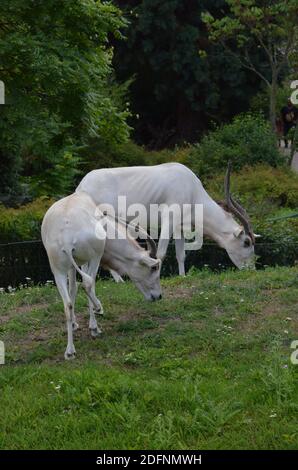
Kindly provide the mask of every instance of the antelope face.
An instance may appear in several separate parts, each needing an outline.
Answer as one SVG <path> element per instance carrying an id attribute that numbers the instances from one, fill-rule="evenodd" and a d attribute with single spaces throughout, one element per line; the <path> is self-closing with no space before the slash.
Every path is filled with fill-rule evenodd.
<path id="1" fill-rule="evenodd" d="M 251 236 L 246 233 L 245 230 L 240 227 L 238 230 L 231 235 L 226 245 L 226 250 L 230 258 L 235 265 L 240 269 L 255 269 L 255 260 L 254 243 L 252 240 Z"/>
<path id="2" fill-rule="evenodd" d="M 151 258 L 148 252 L 146 252 L 141 255 L 141 257 L 129 266 L 126 267 L 128 275 L 135 285 L 141 291 L 144 296 L 146 300 L 153 301 L 158 300 L 162 298 L 161 292 L 160 279 L 160 275 L 161 261 L 158 259 Z"/>
<path id="3" fill-rule="evenodd" d="M 230 190 L 231 161 L 229 162 L 225 178 L 225 196 L 226 200 L 225 202 L 228 212 L 233 215 L 243 224 L 237 228 L 234 232 L 230 234 L 226 244 L 226 250 L 230 258 L 239 269 L 248 268 L 255 269 L 255 253 L 254 255 L 255 235 L 253 232 L 249 217 L 245 210 L 232 196 Z"/>

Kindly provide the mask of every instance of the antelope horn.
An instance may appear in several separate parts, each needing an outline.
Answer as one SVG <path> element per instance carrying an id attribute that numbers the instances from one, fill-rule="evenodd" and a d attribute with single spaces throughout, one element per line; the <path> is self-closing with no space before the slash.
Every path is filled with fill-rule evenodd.
<path id="1" fill-rule="evenodd" d="M 147 239 L 146 241 L 149 248 L 149 254 L 151 258 L 157 259 L 157 247 L 155 241 L 151 238 L 149 234 L 147 234 Z"/>
<path id="2" fill-rule="evenodd" d="M 129 227 L 134 228 L 134 229 L 137 233 L 144 234 L 149 251 L 149 253 L 150 257 L 156 259 L 157 257 L 157 247 L 155 242 L 151 236 L 139 225 L 139 223 L 136 225 L 122 218 L 115 216 L 115 219 L 119 222 L 123 223 L 124 224 L 129 228 Z"/>
<path id="3" fill-rule="evenodd" d="M 232 197 L 230 191 L 230 182 L 231 166 L 231 162 L 228 162 L 228 166 L 225 178 L 225 196 L 227 205 L 230 211 L 240 220 L 243 225 L 245 231 L 251 238 L 253 243 L 255 243 L 255 239 L 254 235 L 249 218 L 244 208 L 236 201 Z"/>

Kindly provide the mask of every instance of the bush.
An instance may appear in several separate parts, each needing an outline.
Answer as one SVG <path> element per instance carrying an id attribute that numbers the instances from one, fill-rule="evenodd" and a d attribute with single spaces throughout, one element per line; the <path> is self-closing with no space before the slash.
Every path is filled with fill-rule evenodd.
<path id="1" fill-rule="evenodd" d="M 287 167 L 273 168 L 268 165 L 260 165 L 255 167 L 245 167 L 237 173 L 233 173 L 231 180 L 231 190 L 236 199 L 245 207 L 250 216 L 254 230 L 263 237 L 258 241 L 256 251 L 260 256 L 259 262 L 263 264 L 292 264 L 297 261 L 298 251 L 298 218 L 273 221 L 274 217 L 297 212 L 298 202 L 298 176 Z M 206 188 L 211 196 L 216 200 L 224 199 L 224 172 L 207 182 Z"/>
<path id="2" fill-rule="evenodd" d="M 199 144 L 194 145 L 188 159 L 188 166 L 202 179 L 215 174 L 226 168 L 228 161 L 231 161 L 234 169 L 238 170 L 247 165 L 255 165 L 261 163 L 266 163 L 273 166 L 283 163 L 283 159 L 277 147 L 275 134 L 271 131 L 270 124 L 260 115 L 247 114 L 237 116 L 230 125 L 228 124 L 216 129 L 205 136 Z"/>
<path id="3" fill-rule="evenodd" d="M 103 145 L 97 139 L 89 142 L 88 148 L 84 149 L 83 154 L 83 158 L 84 162 L 83 167 L 84 173 L 95 169 L 128 166 L 146 165 L 146 154 L 147 153 L 143 147 L 139 146 L 131 141 L 121 145 L 115 145 L 111 146 Z"/>
<path id="4" fill-rule="evenodd" d="M 2 205 L 0 205 L 0 243 L 9 243 L 19 241 L 32 240 L 41 238 L 40 232 L 40 228 L 43 217 L 48 208 L 53 204 L 54 200 L 47 198 L 40 198 L 33 201 L 33 202 L 15 209 L 16 208 L 6 208 Z"/>
<path id="5" fill-rule="evenodd" d="M 172 150 L 149 151 L 131 141 L 128 142 L 121 145 L 107 146 L 102 146 L 99 141 L 94 141 L 89 144 L 89 147 L 84 150 L 83 158 L 85 162 L 83 168 L 85 172 L 100 168 L 116 167 L 156 165 L 173 161 L 187 164 L 192 146 L 183 147 Z"/>
<path id="6" fill-rule="evenodd" d="M 286 167 L 273 168 L 268 165 L 258 165 L 254 167 L 244 167 L 241 171 L 232 173 L 231 180 L 231 190 L 238 200 L 242 202 L 245 207 L 249 207 L 252 212 L 256 211 L 261 216 L 265 213 L 275 212 L 279 207 L 296 208 L 298 205 L 298 175 Z M 210 194 L 216 199 L 222 199 L 224 196 L 224 173 L 221 174 L 206 182 L 206 187 Z"/>
<path id="7" fill-rule="evenodd" d="M 41 174 L 23 178 L 22 179 L 29 184 L 30 189 L 30 193 L 33 197 L 37 198 L 45 196 L 56 197 L 62 197 L 72 192 L 75 186 L 75 177 L 81 173 L 78 168 L 79 164 L 79 158 L 70 152 L 61 150 L 57 152 L 57 158 L 52 162 L 52 166 L 45 170 Z"/>

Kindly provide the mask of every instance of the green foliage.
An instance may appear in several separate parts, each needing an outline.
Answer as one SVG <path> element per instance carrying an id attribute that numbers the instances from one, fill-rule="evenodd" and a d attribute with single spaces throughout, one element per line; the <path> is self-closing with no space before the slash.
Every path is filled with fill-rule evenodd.
<path id="1" fill-rule="evenodd" d="M 129 130 L 126 121 L 129 112 L 119 98 L 120 92 L 113 81 L 113 71 L 111 63 L 113 52 L 108 43 L 108 37 L 121 37 L 120 29 L 126 24 L 117 8 L 110 3 L 91 0 L 49 0 L 45 2 L 38 0 L 2 0 L 0 4 L 0 79 L 5 83 L 7 107 L 1 108 L 0 125 L 1 138 L 0 151 L 5 159 L 1 167 L 1 192 L 16 191 L 17 187 L 16 175 L 32 176 L 32 188 L 35 195 L 49 194 L 47 195 L 64 194 L 69 191 L 77 171 L 81 147 L 88 145 L 88 140 L 96 138 L 103 143 L 123 142 L 128 138 Z"/>
<path id="2" fill-rule="evenodd" d="M 80 172 L 79 168 L 80 158 L 76 152 L 73 153 L 70 149 L 64 148 L 53 153 L 51 160 L 51 164 L 48 168 L 44 168 L 39 172 L 34 172 L 33 176 L 24 177 L 23 181 L 28 183 L 31 190 L 31 194 L 35 197 L 49 196 L 61 197 L 70 192 L 73 187 L 75 178 Z"/>
<path id="3" fill-rule="evenodd" d="M 258 213 L 260 217 L 271 212 L 275 212 L 281 208 L 288 208 L 295 209 L 298 205 L 298 175 L 285 166 L 276 168 L 266 165 L 258 165 L 254 167 L 245 166 L 240 172 L 233 171 L 231 179 L 231 191 L 245 206 Z M 224 172 L 207 181 L 207 190 L 215 199 L 219 200 L 224 197 Z"/>
<path id="4" fill-rule="evenodd" d="M 137 2 L 133 0 L 118 0 L 118 5 L 123 9 L 131 24 L 126 33 L 128 39 L 115 46 L 115 68 L 118 76 L 121 80 L 134 77 L 131 89 L 132 108 L 134 117 L 132 121 L 137 141 L 154 148 L 172 147 L 176 144 L 195 141 L 209 126 L 213 119 L 218 123 L 230 119 L 236 112 L 247 110 L 249 99 L 259 87 L 259 82 L 240 66 L 236 60 L 228 56 L 220 44 L 211 44 L 206 28 L 201 19 L 201 13 L 207 8 L 216 16 L 221 16 L 226 7 L 224 0 L 211 0 L 207 2 L 194 0 L 145 0 Z"/>
<path id="5" fill-rule="evenodd" d="M 202 138 L 201 142 L 195 145 L 189 157 L 189 165 L 196 174 L 203 180 L 213 175 L 226 168 L 228 161 L 231 161 L 234 169 L 237 170 L 246 165 L 255 165 L 261 163 L 265 163 L 275 166 L 283 162 L 282 157 L 277 148 L 275 136 L 268 123 L 261 115 L 246 114 L 237 116 L 231 123 L 217 128 Z"/>
<path id="6" fill-rule="evenodd" d="M 268 0 L 225 0 L 228 7 L 228 12 L 223 11 L 221 18 L 216 18 L 208 12 L 202 14 L 202 18 L 209 32 L 209 37 L 211 41 L 222 43 L 229 52 L 231 57 L 237 58 L 242 67 L 251 71 L 267 85 L 270 96 L 269 112 L 272 129 L 275 129 L 276 111 L 276 96 L 278 81 L 293 58 L 296 54 L 298 29 L 297 23 L 298 15 L 298 5 L 296 0 L 290 0 L 286 2 L 279 0 L 274 1 Z M 262 62 L 255 62 L 255 53 L 256 45 L 264 57 Z"/>
<path id="7" fill-rule="evenodd" d="M 142 147 L 137 145 L 131 141 L 121 145 L 103 145 L 96 139 L 90 141 L 89 147 L 82 151 L 84 162 L 84 171 L 86 172 L 94 169 L 101 168 L 131 166 L 146 165 L 146 150 Z"/>
<path id="8" fill-rule="evenodd" d="M 264 87 L 264 88 L 254 95 L 251 100 L 250 108 L 253 113 L 261 113 L 265 116 L 269 118 L 269 113 L 270 93 L 268 87 Z M 277 117 L 280 117 L 280 112 L 282 107 L 286 105 L 290 95 L 290 88 L 288 84 L 289 83 L 285 83 L 277 88 L 276 97 L 276 103 Z"/>
<path id="9" fill-rule="evenodd" d="M 132 166 L 154 165 L 175 161 L 182 163 L 187 163 L 192 148 L 191 146 L 177 147 L 173 150 L 149 151 L 144 147 L 136 144 L 131 140 L 124 144 L 111 146 L 103 146 L 96 140 L 91 142 L 88 148 L 82 152 L 84 159 L 84 164 L 83 168 L 85 172 L 98 168 Z"/>
<path id="10" fill-rule="evenodd" d="M 6 208 L 0 204 L 0 243 L 9 243 L 17 241 L 23 241 L 27 240 L 40 239 L 40 228 L 43 217 L 47 209 L 53 204 L 54 200 L 47 198 L 40 198 L 24 206 L 17 208 Z"/>
<path id="11" fill-rule="evenodd" d="M 260 165 L 255 167 L 245 167 L 240 171 L 232 174 L 231 185 L 231 190 L 236 199 L 246 208 L 252 221 L 254 231 L 262 236 L 258 243 L 257 250 L 261 257 L 260 261 L 264 264 L 271 265 L 275 263 L 281 265 L 297 261 L 298 237 L 298 218 L 290 218 L 273 221 L 279 216 L 296 214 L 298 206 L 298 176 L 287 167 L 273 168 L 267 165 Z M 207 182 L 207 190 L 215 200 L 224 200 L 224 172 Z"/>
<path id="12" fill-rule="evenodd" d="M 0 105 L 0 134 L 1 138 L 0 145 L 0 196 L 5 194 L 11 196 L 18 193 L 20 189 L 20 185 L 18 179 L 19 173 L 22 166 L 22 160 L 18 146 L 16 145 L 17 139 L 13 125 L 7 124 L 2 117 L 2 110 L 3 106 Z"/>

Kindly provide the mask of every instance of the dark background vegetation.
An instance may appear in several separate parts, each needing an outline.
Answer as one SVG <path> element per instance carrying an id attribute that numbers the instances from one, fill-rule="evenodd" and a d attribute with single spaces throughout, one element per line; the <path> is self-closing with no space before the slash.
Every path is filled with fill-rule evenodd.
<path id="1" fill-rule="evenodd" d="M 228 56 L 221 46 L 212 44 L 208 37 L 207 29 L 201 19 L 202 12 L 207 10 L 219 17 L 226 8 L 225 0 L 172 0 L 161 2 L 157 0 L 141 1 L 120 1 L 116 2 L 123 10 L 130 23 L 127 39 L 116 43 L 114 63 L 117 77 L 122 81 L 134 78 L 131 87 L 131 105 L 134 117 L 131 122 L 134 129 L 133 136 L 138 143 L 154 148 L 170 147 L 185 142 L 194 142 L 215 123 L 220 124 L 229 120 L 236 114 L 248 110 L 251 98 L 260 90 L 260 80 L 242 68 L 235 58 Z M 261 53 L 256 53 L 256 61 L 262 61 Z"/>
<path id="2" fill-rule="evenodd" d="M 222 199 L 224 173 L 228 160 L 233 162 L 232 189 L 251 215 L 256 231 L 261 232 L 263 245 L 276 246 L 264 263 L 294 263 L 297 257 L 297 218 L 277 223 L 269 222 L 272 218 L 298 212 L 298 177 L 289 169 L 287 160 L 277 147 L 277 139 L 269 119 L 269 92 L 259 76 L 241 65 L 239 44 L 232 42 L 235 54 L 231 53 L 220 40 L 214 41 L 202 16 L 206 11 L 215 19 L 232 18 L 231 7 L 235 0 L 169 0 L 115 1 L 111 3 L 89 0 L 47 0 L 2 0 L 0 6 L 0 78 L 6 85 L 6 105 L 0 108 L 0 244 L 40 239 L 40 223 L 47 208 L 57 199 L 72 192 L 83 175 L 94 168 L 158 164 L 170 161 L 179 161 L 195 171 L 214 199 Z M 289 84 L 296 76 L 297 66 L 295 57 L 289 57 L 279 76 L 276 94 L 276 113 L 290 94 Z M 270 80 L 270 70 L 266 67 L 264 52 L 253 35 L 249 40 L 249 52 L 255 66 Z M 14 258 L 2 247 L 2 266 L 9 266 Z M 279 47 L 286 37 L 287 29 L 280 23 L 280 39 L 271 47 Z M 272 2 L 255 0 L 258 8 L 269 8 Z M 289 8 L 276 1 L 277 8 Z"/>

